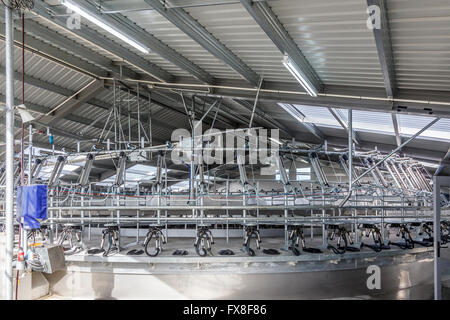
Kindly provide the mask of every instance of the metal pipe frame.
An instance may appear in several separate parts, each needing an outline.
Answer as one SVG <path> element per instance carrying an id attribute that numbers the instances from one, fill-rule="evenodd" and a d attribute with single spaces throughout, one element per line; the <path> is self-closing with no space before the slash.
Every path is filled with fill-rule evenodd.
<path id="1" fill-rule="evenodd" d="M 441 258 L 440 254 L 441 246 L 440 240 L 441 240 L 440 228 L 441 224 L 441 196 L 440 189 L 445 186 L 450 188 L 450 177 L 440 176 L 433 176 L 433 195 L 434 201 L 433 208 L 434 206 L 433 215 L 433 221 L 434 255 L 434 296 L 435 300 L 441 300 L 442 296 L 441 279 Z"/>
<path id="2" fill-rule="evenodd" d="M 13 10 L 10 6 L 10 1 L 8 0 L 5 7 L 5 32 L 6 70 L 6 110 L 5 117 L 6 121 L 5 125 L 6 147 L 6 190 L 5 194 L 6 210 L 6 228 L 5 265 L 5 273 L 2 275 L 4 279 L 4 295 L 6 300 L 13 300 L 13 268 L 12 264 L 14 245 L 14 228 L 13 224 L 14 208 L 14 173 L 13 169 L 14 163 L 14 49 Z"/>

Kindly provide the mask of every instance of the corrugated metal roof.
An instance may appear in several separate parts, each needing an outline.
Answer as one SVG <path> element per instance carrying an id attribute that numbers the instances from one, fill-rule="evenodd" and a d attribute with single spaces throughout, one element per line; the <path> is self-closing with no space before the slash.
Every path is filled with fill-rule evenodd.
<path id="1" fill-rule="evenodd" d="M 367 28 L 366 23 L 368 16 L 366 12 L 367 2 L 363 0 L 344 0 L 333 2 L 326 0 L 317 0 L 313 1 L 303 0 L 286 0 L 282 1 L 270 1 L 269 4 L 272 9 L 312 66 L 325 84 L 384 87 L 384 83 L 375 43 L 372 31 Z"/>
<path id="2" fill-rule="evenodd" d="M 389 0 L 387 4 L 389 15 L 390 31 L 395 62 L 397 81 L 398 88 L 440 90 L 450 90 L 450 84 L 450 2 L 446 0 Z"/>
<path id="3" fill-rule="evenodd" d="M 56 84 L 61 87 L 74 91 L 78 90 L 85 86 L 92 78 L 55 62 L 25 50 L 25 69 L 26 75 L 51 83 Z M 17 47 L 14 47 L 14 70 L 20 73 L 22 72 L 22 57 L 21 48 Z M 4 41 L 0 39 L 0 65 L 5 66 L 5 50 Z"/>
<path id="4" fill-rule="evenodd" d="M 217 6 L 185 8 L 185 10 L 246 64 L 254 71 L 266 80 L 277 81 L 296 81 L 282 64 L 283 55 L 259 26 L 243 7 L 239 4 Z"/>
<path id="5" fill-rule="evenodd" d="M 139 26 L 194 63 L 213 76 L 219 78 L 228 78 L 239 79 L 240 77 L 235 71 L 211 54 L 174 25 L 154 10 L 145 10 L 147 11 L 127 12 L 123 13 L 123 15 L 130 19 Z"/>
<path id="6" fill-rule="evenodd" d="M 325 84 L 336 85 L 385 87 L 372 31 L 366 27 L 367 13 L 367 2 L 363 0 L 344 0 L 333 2 L 325 0 L 273 0 L 267 2 Z M 404 89 L 450 90 L 450 43 L 450 4 L 448 0 L 387 0 L 398 87 Z M 281 63 L 282 55 L 263 31 L 239 3 L 211 6 L 185 7 L 186 11 L 253 70 L 268 81 L 295 81 Z M 147 10 L 122 12 L 126 17 L 216 78 L 231 79 L 241 79 L 240 75 L 223 62 L 216 58 L 154 10 Z M 26 52 L 26 71 L 28 75 L 64 89 L 66 93 L 77 91 L 86 85 L 92 78 L 30 52 Z M 378 133 L 382 142 L 395 144 L 394 131 L 390 114 L 355 110 L 353 127 L 361 133 L 360 137 L 374 140 Z M 152 116 L 166 125 L 153 125 L 153 137 L 162 140 L 169 140 L 173 127 L 188 127 L 187 117 L 152 103 Z M 174 76 L 190 76 L 186 72 L 153 51 L 146 55 L 127 45 L 91 23 L 84 20 L 83 28 L 89 27 L 146 60 L 153 63 Z M 309 121 L 321 127 L 326 136 L 341 135 L 344 131 L 325 107 L 297 106 L 307 116 L 303 121 Z M 124 60 L 112 54 L 97 44 L 83 40 L 69 31 L 39 17 L 32 17 L 35 21 L 86 47 L 104 57 L 109 64 Z M 50 109 L 62 102 L 67 96 L 25 84 L 26 101 Z M 448 148 L 450 119 L 442 119 L 413 143 L 420 145 L 423 138 L 438 139 L 442 142 L 432 141 L 433 147 Z M 280 108 L 274 103 L 261 103 L 257 106 L 301 136 L 306 129 L 284 112 L 276 112 Z M 72 117 L 82 117 L 88 123 L 100 118 L 96 126 L 103 126 L 109 112 L 103 108 L 85 104 L 73 112 Z M 62 130 L 76 134 L 82 131 L 86 137 L 98 137 L 103 130 L 64 119 L 51 124 Z M 411 135 L 431 121 L 429 117 L 417 117 L 400 114 L 399 119 L 401 135 Z M 110 105 L 114 103 L 111 89 L 99 93 L 96 99 Z M 149 7 L 143 0 L 130 0 L 124 5 L 128 9 Z M 21 48 L 15 48 L 15 71 L 21 72 Z M 69 138 L 55 137 L 55 143 L 76 147 L 75 141 Z M 128 128 L 128 116 L 121 116 L 122 124 L 126 136 Z M 18 78 L 15 84 L 17 98 L 21 99 L 21 84 Z M 137 111 L 136 98 L 132 98 L 129 104 L 132 113 Z M 4 64 L 4 46 L 0 46 L 0 65 Z M 0 92 L 4 95 L 4 76 L 0 76 Z M 47 136 L 37 136 L 36 141 L 47 142 Z M 346 121 L 347 111 L 336 109 Z M 122 110 L 128 110 L 128 101 L 122 101 Z M 141 99 L 141 108 L 147 108 L 148 101 Z M 239 115 L 243 109 L 231 106 Z M 246 111 L 242 116 L 247 119 L 250 113 Z M 51 39 L 40 39 L 51 45 Z M 132 119 L 132 126 L 136 127 L 136 120 Z M 119 3 L 115 0 L 103 3 Z M 123 92 L 123 100 L 129 97 Z M 143 73 L 135 67 L 130 68 Z"/>
<path id="7" fill-rule="evenodd" d="M 105 37 L 125 48 L 137 55 L 151 62 L 170 73 L 177 76 L 187 76 L 190 75 L 154 52 L 150 52 L 149 54 L 143 54 L 138 50 L 124 42 L 121 41 L 114 37 L 103 29 L 83 18 L 82 19 L 82 27 L 89 28 L 98 32 L 100 37 Z M 123 62 L 123 57 L 119 57 L 111 53 L 105 48 L 102 47 L 98 44 L 87 41 L 66 29 L 59 26 L 41 17 L 38 17 L 34 20 L 39 23 L 56 31 L 71 40 L 81 44 L 87 48 L 115 62 Z M 130 69 L 141 72 L 141 70 L 130 64 Z M 133 60 L 128 62 L 133 63 Z"/>

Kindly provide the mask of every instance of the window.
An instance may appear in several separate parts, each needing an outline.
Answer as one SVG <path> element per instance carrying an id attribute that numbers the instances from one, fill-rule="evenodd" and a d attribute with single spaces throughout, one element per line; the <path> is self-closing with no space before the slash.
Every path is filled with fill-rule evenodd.
<path id="1" fill-rule="evenodd" d="M 342 128 L 338 121 L 334 117 L 329 111 L 327 107 L 320 107 L 291 104 L 287 104 L 279 103 L 279 107 L 280 106 L 298 121 L 303 122 L 312 123 L 320 126 L 334 128 Z"/>
<path id="2" fill-rule="evenodd" d="M 275 179 L 279 181 L 281 180 L 281 177 L 280 172 L 277 168 L 276 172 Z M 289 178 L 289 169 L 286 169 L 286 173 Z"/>
<path id="3" fill-rule="evenodd" d="M 296 180 L 300 181 L 304 181 L 311 180 L 311 168 L 309 167 L 305 168 L 297 168 L 296 173 Z"/>
<path id="4" fill-rule="evenodd" d="M 412 136 L 432 121 L 435 118 L 414 115 L 404 114 L 399 114 L 398 118 L 400 130 L 400 134 L 407 137 Z M 450 119 L 442 118 L 436 123 L 428 129 L 421 134 L 417 139 L 425 139 L 449 141 L 450 139 Z"/>

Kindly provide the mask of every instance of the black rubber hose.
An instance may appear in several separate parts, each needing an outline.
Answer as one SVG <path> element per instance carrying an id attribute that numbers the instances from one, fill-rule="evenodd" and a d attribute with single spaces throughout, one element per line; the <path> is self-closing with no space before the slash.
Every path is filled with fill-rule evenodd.
<path id="1" fill-rule="evenodd" d="M 155 234 L 155 240 L 156 238 L 156 232 L 151 230 L 150 235 L 147 239 L 145 245 L 144 243 L 144 248 L 145 252 L 148 256 L 155 257 L 160 253 L 160 249 L 159 246 L 155 248 L 155 252 L 154 253 L 150 252 L 150 248 L 151 240 Z"/>

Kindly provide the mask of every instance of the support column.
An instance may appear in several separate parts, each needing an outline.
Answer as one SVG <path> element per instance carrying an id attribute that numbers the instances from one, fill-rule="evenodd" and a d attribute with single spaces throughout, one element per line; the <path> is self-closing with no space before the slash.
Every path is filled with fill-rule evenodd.
<path id="1" fill-rule="evenodd" d="M 433 202 L 434 210 L 433 229 L 434 247 L 434 300 L 441 300 L 441 281 L 440 258 L 440 215 L 441 211 L 440 204 L 440 184 L 439 177 L 434 176 L 433 179 L 433 192 L 434 204 Z"/>
<path id="2" fill-rule="evenodd" d="M 13 300 L 13 270 L 12 266 L 14 243 L 13 207 L 14 203 L 14 170 L 13 166 L 14 156 L 14 68 L 14 54 L 13 31 L 13 10 L 7 5 L 5 8 L 5 41 L 6 63 L 5 67 L 6 71 L 6 112 L 5 116 L 6 120 L 5 134 L 6 140 L 6 180 L 5 209 L 6 217 L 5 221 L 6 227 L 5 265 L 4 280 L 5 300 Z M 9 4 L 9 0 L 5 3 Z"/>
<path id="3" fill-rule="evenodd" d="M 349 175 L 348 173 L 349 183 L 349 193 L 353 192 L 352 191 L 352 182 L 353 176 L 352 178 L 353 172 L 353 130 L 352 128 L 353 124 L 352 113 L 352 109 L 348 109 L 348 146 L 349 152 L 348 163 Z"/>

